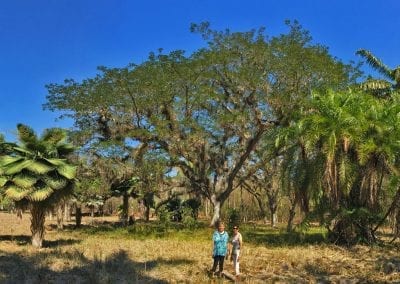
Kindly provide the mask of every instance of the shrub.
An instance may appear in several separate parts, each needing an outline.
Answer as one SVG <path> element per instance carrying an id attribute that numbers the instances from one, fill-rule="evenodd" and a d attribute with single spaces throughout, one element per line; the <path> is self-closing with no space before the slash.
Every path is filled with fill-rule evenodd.
<path id="1" fill-rule="evenodd" d="M 236 225 L 236 226 L 240 226 L 241 220 L 241 215 L 239 210 L 235 208 L 230 208 L 228 211 L 228 228 L 231 229 Z"/>

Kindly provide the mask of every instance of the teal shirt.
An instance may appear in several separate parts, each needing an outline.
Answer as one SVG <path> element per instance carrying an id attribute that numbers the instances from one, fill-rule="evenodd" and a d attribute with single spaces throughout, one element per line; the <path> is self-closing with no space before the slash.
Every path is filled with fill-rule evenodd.
<path id="1" fill-rule="evenodd" d="M 218 232 L 220 231 L 215 231 L 213 235 L 214 248 L 213 251 L 213 256 L 225 256 L 227 252 L 227 246 L 229 237 L 227 232 L 225 231 L 222 233 Z"/>

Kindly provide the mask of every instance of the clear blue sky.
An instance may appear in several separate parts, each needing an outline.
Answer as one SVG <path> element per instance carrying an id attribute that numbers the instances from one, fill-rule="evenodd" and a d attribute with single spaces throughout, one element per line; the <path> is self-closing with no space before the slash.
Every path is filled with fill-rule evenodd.
<path id="1" fill-rule="evenodd" d="M 66 127 L 72 126 L 71 121 L 54 121 L 58 115 L 41 109 L 47 92 L 44 86 L 49 83 L 60 83 L 66 78 L 82 79 L 95 75 L 97 66 L 121 67 L 131 62 L 139 63 L 145 59 L 150 51 L 154 51 L 161 47 L 167 51 L 178 49 L 193 51 L 204 44 L 198 35 L 189 33 L 190 22 L 210 21 L 212 28 L 219 29 L 229 28 L 235 31 L 244 31 L 262 26 L 266 27 L 268 34 L 275 35 L 286 31 L 284 19 L 297 19 L 304 27 L 310 31 L 315 41 L 329 47 L 332 54 L 345 61 L 359 59 L 354 54 L 357 49 L 364 48 L 370 50 L 392 68 L 400 64 L 399 52 L 400 48 L 400 0 L 276 0 L 220 0 L 124 0 L 5 0 L 0 2 L 0 133 L 5 134 L 8 140 L 14 140 L 16 124 L 20 122 L 30 125 L 40 134 L 44 128 L 57 126 Z"/>

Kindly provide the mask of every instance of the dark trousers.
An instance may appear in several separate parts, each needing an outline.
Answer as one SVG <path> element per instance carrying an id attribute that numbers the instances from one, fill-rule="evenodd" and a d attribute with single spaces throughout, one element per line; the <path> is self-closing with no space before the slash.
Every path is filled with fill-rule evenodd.
<path id="1" fill-rule="evenodd" d="M 219 266 L 219 272 L 222 272 L 223 270 L 223 268 L 225 256 L 221 256 L 217 255 L 218 256 L 214 256 L 214 261 L 212 269 L 212 272 L 215 272 L 217 267 L 218 264 Z"/>

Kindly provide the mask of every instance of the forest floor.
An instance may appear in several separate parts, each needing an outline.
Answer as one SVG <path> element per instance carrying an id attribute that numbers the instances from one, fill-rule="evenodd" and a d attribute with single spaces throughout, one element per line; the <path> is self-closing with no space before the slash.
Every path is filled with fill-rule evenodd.
<path id="1" fill-rule="evenodd" d="M 208 271 L 212 263 L 211 254 L 211 239 L 212 229 L 206 227 L 190 230 L 173 227 L 160 229 L 156 225 L 139 223 L 127 228 L 117 227 L 115 223 L 117 218 L 96 218 L 93 224 L 85 224 L 91 219 L 85 216 L 82 228 L 75 230 L 72 223 L 68 223 L 63 231 L 57 231 L 54 221 L 46 221 L 46 234 L 43 249 L 34 249 L 30 244 L 29 215 L 24 214 L 21 220 L 12 214 L 0 213 L 0 283 L 230 283 L 225 279 L 209 279 Z M 400 283 L 400 244 L 382 244 L 371 247 L 359 245 L 351 248 L 345 248 L 325 243 L 323 230 L 315 228 L 305 235 L 288 235 L 281 229 L 273 229 L 264 225 L 252 224 L 241 227 L 245 244 L 241 261 L 242 276 L 239 283 Z M 227 260 L 225 268 L 228 272 L 233 273 L 232 263 Z"/>

